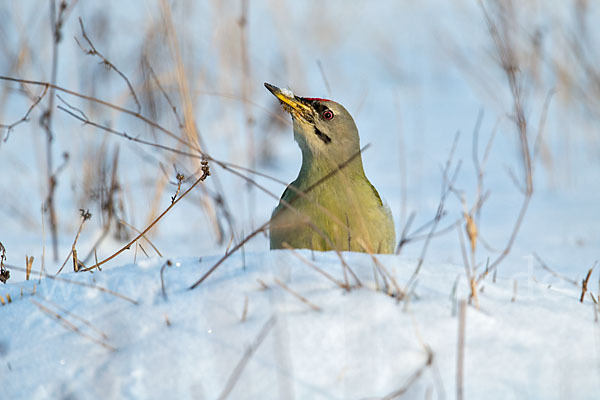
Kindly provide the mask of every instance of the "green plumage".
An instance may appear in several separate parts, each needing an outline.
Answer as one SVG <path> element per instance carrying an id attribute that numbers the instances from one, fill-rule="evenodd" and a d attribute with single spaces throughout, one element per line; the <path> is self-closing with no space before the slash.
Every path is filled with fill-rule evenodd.
<path id="1" fill-rule="evenodd" d="M 307 99 L 295 96 L 288 91 L 283 91 L 270 85 L 265 84 L 293 116 L 294 136 L 302 151 L 302 167 L 296 180 L 286 189 L 272 215 L 270 227 L 270 239 L 271 249 L 285 248 L 284 243 L 295 248 L 307 248 L 324 251 L 336 249 L 363 252 L 392 253 L 395 245 L 394 225 L 389 208 L 383 204 L 377 191 L 364 174 L 357 128 L 350 114 L 338 103 L 320 99 Z"/>

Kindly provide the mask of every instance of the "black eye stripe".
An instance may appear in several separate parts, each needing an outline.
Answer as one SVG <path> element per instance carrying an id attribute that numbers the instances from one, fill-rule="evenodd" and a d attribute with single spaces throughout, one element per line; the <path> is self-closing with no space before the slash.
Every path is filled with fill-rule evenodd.
<path id="1" fill-rule="evenodd" d="M 325 144 L 329 144 L 331 142 L 331 138 L 326 134 L 325 134 L 318 129 L 319 128 L 314 127 L 315 134 L 316 134 L 318 138 L 322 140 Z"/>

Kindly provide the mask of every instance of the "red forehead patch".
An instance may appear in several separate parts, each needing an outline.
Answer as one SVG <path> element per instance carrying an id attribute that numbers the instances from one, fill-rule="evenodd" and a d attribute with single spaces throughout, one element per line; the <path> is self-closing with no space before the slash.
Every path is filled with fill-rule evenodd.
<path id="1" fill-rule="evenodd" d="M 310 101 L 318 101 L 327 102 L 332 100 L 321 98 L 314 98 L 304 97 L 303 99 Z"/>

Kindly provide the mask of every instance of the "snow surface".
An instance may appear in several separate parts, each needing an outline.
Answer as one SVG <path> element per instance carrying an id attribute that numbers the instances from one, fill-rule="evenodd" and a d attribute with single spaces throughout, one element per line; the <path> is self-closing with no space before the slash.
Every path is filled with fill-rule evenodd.
<path id="1" fill-rule="evenodd" d="M 396 300 L 377 288 L 370 255 L 342 253 L 364 285 L 347 293 L 287 251 L 268 251 L 268 238 L 260 234 L 227 260 L 196 290 L 187 289 L 223 256 L 230 236 L 219 243 L 201 205 L 207 196 L 196 188 L 154 228 L 151 238 L 165 257 L 147 259 L 137 246 L 90 275 L 63 271 L 60 277 L 109 289 L 134 300 L 137 304 L 89 287 L 45 278 L 28 280 L 15 268 L 0 295 L 13 301 L 0 308 L 0 399 L 111 398 L 218 398 L 233 380 L 230 399 L 374 399 L 407 388 L 402 398 L 455 398 L 458 350 L 458 303 L 469 295 L 457 232 L 433 238 L 409 302 Z M 485 189 L 491 190 L 479 220 L 480 237 L 492 248 L 502 248 L 510 235 L 522 198 L 506 171 L 519 175 L 521 166 L 515 138 L 510 95 L 477 2 L 432 0 L 420 2 L 358 1 L 352 6 L 345 0 L 284 2 L 248 1 L 248 53 L 250 77 L 241 67 L 239 10 L 226 2 L 172 2 L 198 128 L 211 156 L 250 167 L 288 183 L 299 173 L 300 153 L 289 128 L 271 116 L 286 116 L 262 82 L 293 86 L 299 95 L 332 98 L 345 106 L 355 118 L 363 143 L 372 145 L 362 156 L 366 174 L 392 209 L 398 234 L 412 211 L 416 212 L 412 230 L 430 221 L 438 208 L 442 172 L 456 131 L 460 131 L 454 159 L 463 163 L 456 184 L 471 206 L 477 189 L 472 160 L 472 132 L 481 109 L 484 113 L 479 139 L 480 156 L 493 130 L 498 129 L 486 168 Z M 525 111 L 532 134 L 538 131 L 539 117 L 548 91 L 555 88 L 545 127 L 544 152 L 535 165 L 534 194 L 519 233 L 494 282 L 489 275 L 479 295 L 480 308 L 467 306 L 463 388 L 465 399 L 596 399 L 600 390 L 600 326 L 590 295 L 580 304 L 581 280 L 600 255 L 600 150 L 598 117 L 581 103 L 571 103 L 549 65 L 533 84 L 525 78 Z M 79 225 L 79 208 L 90 209 L 93 216 L 81 232 L 77 249 L 83 254 L 93 247 L 102 230 L 102 207 L 85 196 L 88 163 L 120 146 L 119 176 L 124 198 L 123 218 L 139 229 L 147 225 L 150 211 L 167 207 L 175 190 L 172 165 L 189 176 L 198 168 L 184 159 L 108 135 L 56 110 L 54 117 L 54 152 L 56 168 L 64 151 L 71 155 L 57 185 L 60 263 L 51 260 L 48 227 L 41 224 L 40 209 L 46 197 L 45 134 L 40 127 L 41 108 L 8 135 L 2 129 L 0 145 L 0 242 L 6 247 L 7 265 L 22 266 L 25 255 L 35 256 L 34 268 L 39 270 L 44 253 L 46 272 L 55 273 L 70 250 Z M 79 2 L 63 27 L 57 83 L 131 109 L 136 109 L 124 81 L 81 50 L 70 38 L 80 36 L 79 15 L 98 48 L 129 77 L 136 89 L 144 87 L 137 56 L 147 32 L 162 32 L 160 2 L 107 2 Z M 0 4 L 0 33 L 7 52 L 18 54 L 23 42 L 33 45 L 32 66 L 16 73 L 12 57 L 0 57 L 0 74 L 46 80 L 51 62 L 47 17 L 33 1 Z M 267 220 L 277 200 L 211 163 L 212 175 L 204 184 L 209 194 L 223 188 L 237 240 Z M 573 16 L 572 2 L 552 1 L 523 6 L 521 24 L 533 38 L 537 31 L 552 35 L 541 44 L 544 55 L 568 59 L 557 50 Z M 178 147 L 153 131 L 119 114 L 68 96 L 70 104 L 120 132 Z M 417 265 L 423 241 L 408 242 L 399 256 L 377 256 L 403 289 Z M 18 121 L 31 104 L 17 86 L 1 82 L 0 124 Z M 181 111 L 169 44 L 152 66 Z M 299 252 L 340 281 L 343 273 L 336 254 Z M 463 204 L 453 195 L 445 204 L 444 228 L 462 216 Z M 101 260 L 125 244 L 111 234 L 97 250 Z M 256 181 L 278 197 L 285 186 L 255 175 Z M 577 284 L 572 284 L 540 268 L 532 253 L 538 253 L 551 268 Z M 480 265 L 499 254 L 479 244 L 476 256 Z M 177 125 L 170 112 L 157 115 L 160 123 L 177 132 Z M 250 162 L 249 119 L 260 158 Z M 165 173 L 171 181 L 154 204 L 159 179 Z M 592 272 L 588 290 L 598 297 L 598 267 Z M 319 312 L 284 290 L 277 280 L 308 300 Z M 598 17 L 600 8 L 591 3 L 586 15 Z M 236 378 L 235 369 L 243 359 L 247 362 Z M 588 25 L 592 38 L 598 27 Z M 472 65 L 462 65 L 460 54 Z"/>
<path id="2" fill-rule="evenodd" d="M 3 358 L 2 386 L 4 398 L 188 398 L 217 399 L 235 368 L 264 325 L 273 317 L 275 322 L 240 374 L 229 397 L 237 399 L 316 399 L 379 398 L 403 387 L 426 362 L 430 348 L 434 362 L 407 391 L 407 398 L 423 398 L 427 392 L 438 398 L 454 398 L 458 332 L 457 299 L 466 297 L 467 287 L 461 267 L 449 264 L 427 265 L 419 276 L 417 301 L 400 302 L 375 288 L 372 258 L 361 254 L 343 254 L 346 261 L 360 277 L 363 287 L 346 292 L 284 250 L 234 255 L 194 291 L 188 289 L 219 257 L 174 260 L 164 271 L 165 298 L 161 289 L 160 271 L 165 260 L 153 259 L 88 275 L 67 274 L 63 277 L 107 287 L 137 301 L 138 305 L 93 289 L 43 279 L 33 297 L 29 293 L 36 281 L 6 286 L 14 302 L 2 309 L 2 323 L 12 334 L 5 330 L 2 338 Z M 502 279 L 486 284 L 481 297 L 481 309 L 467 308 L 464 378 L 465 398 L 507 399 L 528 398 L 595 398 L 600 386 L 600 330 L 591 305 L 578 303 L 578 290 L 543 275 L 535 281 L 525 274 L 518 282 L 516 301 L 512 301 L 514 280 Z M 48 308 L 56 304 L 85 319 L 106 336 L 105 342 L 117 350 L 112 352 L 66 329 L 32 304 L 30 300 L 49 299 Z M 415 263 L 392 256 L 377 257 L 401 283 L 408 280 Z M 341 264 L 334 253 L 315 253 L 315 263 L 341 281 Z M 275 281 L 279 280 L 320 308 L 317 312 L 281 288 Z M 101 339 L 99 333 L 75 321 L 81 331 Z M 241 321 L 246 297 L 247 317 Z M 310 251 L 300 251 L 305 258 L 311 259 Z"/>

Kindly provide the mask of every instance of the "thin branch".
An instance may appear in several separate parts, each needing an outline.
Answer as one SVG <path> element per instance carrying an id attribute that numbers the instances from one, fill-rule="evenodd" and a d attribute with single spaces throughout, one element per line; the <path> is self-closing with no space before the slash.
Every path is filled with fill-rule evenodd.
<path id="1" fill-rule="evenodd" d="M 29 121 L 29 117 L 34 108 L 38 105 L 45 96 L 48 91 L 49 86 L 44 86 L 42 93 L 38 96 L 28 109 L 24 116 L 20 119 L 8 125 L 0 124 L 0 128 L 6 128 L 6 134 L 3 140 L 5 143 L 9 137 L 12 130 L 17 126 L 22 123 Z"/>
<path id="2" fill-rule="evenodd" d="M 81 18 L 78 18 L 83 38 L 85 39 L 88 44 L 90 48 L 86 50 L 76 38 L 74 38 L 80 48 L 88 55 L 97 56 L 101 59 L 103 64 L 109 69 L 112 69 L 124 79 L 132 95 L 137 107 L 137 113 L 141 113 L 141 104 L 138 98 L 132 85 L 126 75 L 121 72 L 118 68 L 99 52 L 97 50 L 88 36 L 86 32 Z"/>

